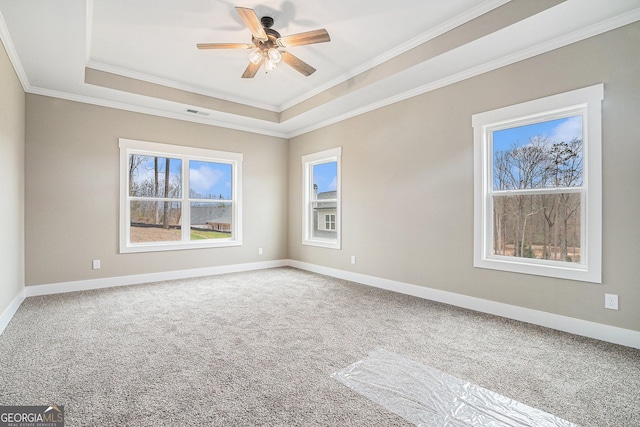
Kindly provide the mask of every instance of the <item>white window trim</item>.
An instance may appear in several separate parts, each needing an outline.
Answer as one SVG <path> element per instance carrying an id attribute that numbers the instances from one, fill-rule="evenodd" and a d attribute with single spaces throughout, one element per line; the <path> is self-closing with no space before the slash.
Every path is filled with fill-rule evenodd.
<path id="1" fill-rule="evenodd" d="M 502 108 L 473 115 L 472 120 L 474 131 L 474 267 L 598 283 L 602 283 L 602 138 L 601 103 L 604 98 L 604 84 L 600 84 Z M 539 118 L 550 121 L 554 115 L 561 117 L 578 110 L 583 112 L 583 184 L 586 189 L 585 202 L 582 207 L 585 217 L 581 263 L 558 262 L 492 255 L 493 237 L 491 204 L 488 199 L 489 188 L 492 184 L 492 155 L 490 133 L 500 128 L 513 127 L 532 122 Z"/>
<path id="2" fill-rule="evenodd" d="M 242 168 L 243 154 L 158 143 L 120 138 L 119 140 L 120 156 L 120 237 L 119 241 L 120 253 L 132 253 L 220 247 L 242 246 Z M 182 216 L 190 215 L 188 168 L 188 160 L 196 160 L 232 164 L 232 236 L 227 239 L 217 239 L 173 242 L 158 242 L 130 243 L 130 236 L 129 179 L 128 169 L 129 161 L 129 154 L 143 154 L 157 156 L 167 156 L 182 159 L 183 163 L 182 171 L 183 177 Z"/>
<path id="3" fill-rule="evenodd" d="M 336 249 L 341 249 L 341 224 L 342 220 L 341 213 L 341 161 L 342 147 L 335 148 L 311 154 L 302 156 L 303 176 L 303 201 L 302 224 L 303 228 L 302 233 L 302 244 L 312 246 Z M 337 180 L 336 195 L 337 199 L 336 210 L 336 239 L 327 240 L 312 236 L 313 216 L 311 205 L 311 192 L 309 190 L 313 184 L 312 179 L 312 170 L 314 165 L 335 161 L 337 164 Z"/>

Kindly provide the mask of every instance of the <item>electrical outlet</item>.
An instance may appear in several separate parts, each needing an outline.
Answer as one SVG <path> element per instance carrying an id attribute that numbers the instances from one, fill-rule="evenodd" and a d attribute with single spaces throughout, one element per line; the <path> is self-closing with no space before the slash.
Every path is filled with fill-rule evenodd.
<path id="1" fill-rule="evenodd" d="M 258 248 L 258 254 L 261 255 L 263 254 L 263 248 Z"/>
<path id="2" fill-rule="evenodd" d="M 92 267 L 95 271 L 96 270 L 101 268 L 101 264 L 100 260 L 93 260 L 92 263 Z"/>
<path id="3" fill-rule="evenodd" d="M 356 264 L 356 257 L 357 256 L 353 255 L 351 257 L 351 264 Z"/>
<path id="4" fill-rule="evenodd" d="M 614 294 L 605 294 L 605 308 L 609 309 L 618 310 L 618 295 Z"/>

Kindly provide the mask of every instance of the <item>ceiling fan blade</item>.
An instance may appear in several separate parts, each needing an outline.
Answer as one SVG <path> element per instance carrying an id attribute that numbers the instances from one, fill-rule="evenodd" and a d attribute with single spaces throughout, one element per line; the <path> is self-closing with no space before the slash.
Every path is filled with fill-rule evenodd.
<path id="1" fill-rule="evenodd" d="M 279 46 L 284 47 L 288 47 L 326 42 L 330 42 L 330 37 L 328 33 L 325 29 L 316 30 L 302 33 L 286 36 L 280 38 L 276 41 Z"/>
<path id="2" fill-rule="evenodd" d="M 198 49 L 248 49 L 255 48 L 255 46 L 251 44 L 241 43 L 200 43 L 196 45 Z"/>
<path id="3" fill-rule="evenodd" d="M 235 9 L 250 31 L 255 38 L 263 42 L 268 40 L 268 38 L 260 20 L 255 13 L 253 9 L 237 7 Z"/>
<path id="4" fill-rule="evenodd" d="M 257 64 L 253 64 L 255 63 L 250 62 L 248 66 L 245 70 L 242 76 L 242 78 L 253 78 L 257 73 L 261 66 L 264 61 L 264 59 L 263 59 Z"/>
<path id="5" fill-rule="evenodd" d="M 317 70 L 311 66 L 290 53 L 286 52 L 281 52 L 282 61 L 304 75 L 309 76 Z"/>

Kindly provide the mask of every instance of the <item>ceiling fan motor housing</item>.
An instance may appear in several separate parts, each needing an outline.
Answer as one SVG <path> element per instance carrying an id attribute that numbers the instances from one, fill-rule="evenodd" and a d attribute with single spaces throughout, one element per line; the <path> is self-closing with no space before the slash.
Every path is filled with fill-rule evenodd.
<path id="1" fill-rule="evenodd" d="M 265 51 L 271 48 L 275 48 L 282 47 L 277 44 L 277 39 L 281 38 L 280 33 L 275 30 L 271 28 L 273 26 L 274 22 L 273 18 L 268 16 L 263 16 L 260 21 L 269 40 L 263 42 L 252 36 L 252 41 L 256 47 Z"/>
<path id="2" fill-rule="evenodd" d="M 261 23 L 264 28 L 267 29 L 272 27 L 274 23 L 274 19 L 271 17 L 267 16 L 263 16 L 261 19 Z"/>

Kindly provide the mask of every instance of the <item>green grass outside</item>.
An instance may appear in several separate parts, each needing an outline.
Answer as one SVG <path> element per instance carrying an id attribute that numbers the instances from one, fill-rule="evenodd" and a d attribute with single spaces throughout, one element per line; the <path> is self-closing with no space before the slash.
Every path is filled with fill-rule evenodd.
<path id="1" fill-rule="evenodd" d="M 232 234 L 228 233 L 224 233 L 215 231 L 195 230 L 191 230 L 190 235 L 190 240 L 218 239 L 221 238 L 230 238 Z"/>

